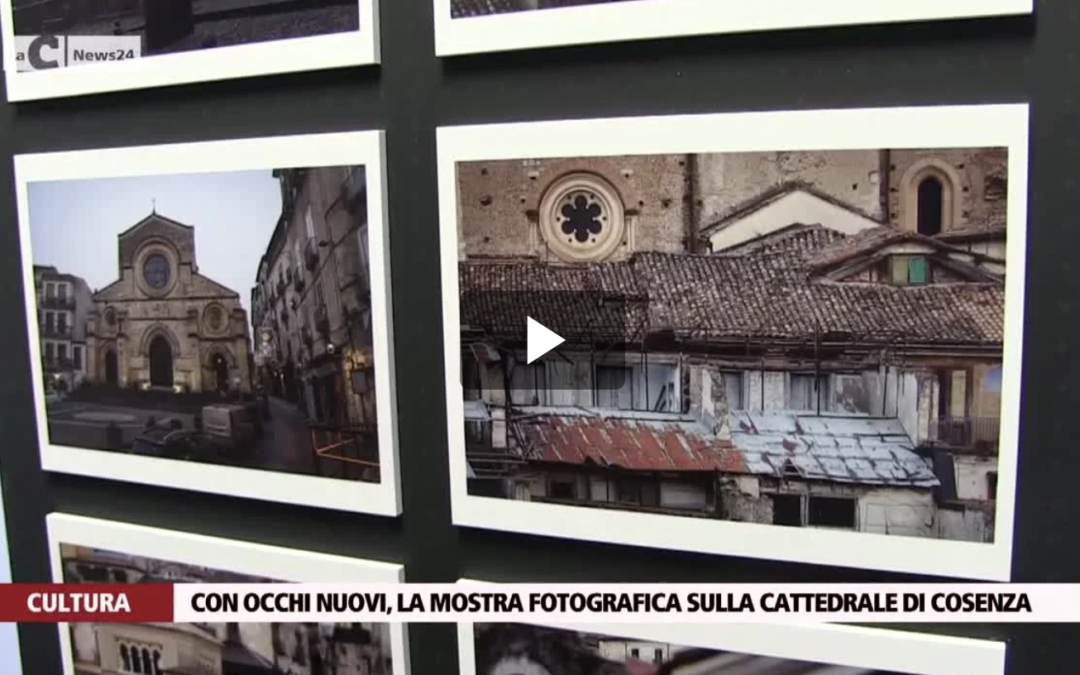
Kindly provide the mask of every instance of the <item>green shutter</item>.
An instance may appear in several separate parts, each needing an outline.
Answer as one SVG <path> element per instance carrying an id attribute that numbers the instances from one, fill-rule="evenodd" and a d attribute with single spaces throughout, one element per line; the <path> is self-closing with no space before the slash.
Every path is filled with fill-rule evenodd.
<path id="1" fill-rule="evenodd" d="M 926 258 L 922 256 L 912 256 L 909 263 L 908 278 L 909 283 L 913 285 L 923 285 L 928 283 L 928 266 Z"/>

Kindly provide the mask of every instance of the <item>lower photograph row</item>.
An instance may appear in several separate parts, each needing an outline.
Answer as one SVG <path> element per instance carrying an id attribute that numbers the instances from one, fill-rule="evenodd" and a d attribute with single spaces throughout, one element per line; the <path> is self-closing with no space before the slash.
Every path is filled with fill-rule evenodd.
<path id="1" fill-rule="evenodd" d="M 365 131 L 22 155 L 15 162 L 28 343 L 42 468 L 49 471 L 392 517 L 401 514 L 395 401 L 411 393 L 394 379 L 394 316 L 444 350 L 446 430 L 454 525 L 692 552 L 994 581 L 1010 579 L 1017 466 L 1027 220 L 1028 106 L 1019 104 L 743 113 L 446 127 L 438 129 L 438 223 L 400 231 L 388 206 L 383 132 Z M 441 285 L 443 316 L 413 316 L 391 302 L 390 249 L 440 263 L 440 271 L 417 269 L 413 281 Z"/>
<path id="2" fill-rule="evenodd" d="M 1005 643 L 839 625 L 701 624 L 459 624 L 459 675 L 896 675 L 1004 675 L 1006 647 Z M 71 623 L 58 626 L 64 675 L 202 673 L 210 675 L 403 675 L 409 674 L 408 626 L 401 623 Z M 398 583 L 405 580 L 402 565 L 340 557 L 56 513 L 46 516 L 53 580 L 65 583 L 220 583 L 224 584 L 294 582 Z"/>

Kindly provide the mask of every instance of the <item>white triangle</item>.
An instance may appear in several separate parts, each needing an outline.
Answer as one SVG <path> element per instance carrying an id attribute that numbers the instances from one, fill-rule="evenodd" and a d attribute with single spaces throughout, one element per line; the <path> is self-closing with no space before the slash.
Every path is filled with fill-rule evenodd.
<path id="1" fill-rule="evenodd" d="M 527 364 L 530 364 L 563 343 L 565 339 L 530 317 L 527 317 Z"/>

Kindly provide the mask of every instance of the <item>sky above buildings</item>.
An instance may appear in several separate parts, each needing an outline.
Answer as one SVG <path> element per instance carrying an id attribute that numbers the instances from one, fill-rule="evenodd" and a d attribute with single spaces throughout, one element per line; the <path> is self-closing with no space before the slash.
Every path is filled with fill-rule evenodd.
<path id="1" fill-rule="evenodd" d="M 28 185 L 32 256 L 35 264 L 55 266 L 60 272 L 83 277 L 93 290 L 103 288 L 119 278 L 118 235 L 156 210 L 158 214 L 195 227 L 196 259 L 200 273 L 238 293 L 243 307 L 250 313 L 250 292 L 255 280 L 259 261 L 266 249 L 281 212 L 280 186 L 270 170 L 39 182 Z"/>

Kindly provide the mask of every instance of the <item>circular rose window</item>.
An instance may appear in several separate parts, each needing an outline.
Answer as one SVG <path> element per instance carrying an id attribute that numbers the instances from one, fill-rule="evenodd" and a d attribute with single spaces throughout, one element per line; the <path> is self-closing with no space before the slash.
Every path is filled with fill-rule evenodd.
<path id="1" fill-rule="evenodd" d="M 170 279 L 170 266 L 168 261 L 165 256 L 159 253 L 153 253 L 146 257 L 143 267 L 143 277 L 147 286 L 153 289 L 158 290 L 165 288 L 168 284 Z"/>
<path id="2" fill-rule="evenodd" d="M 562 260 L 582 262 L 601 260 L 611 255 L 622 242 L 625 226 L 622 202 L 614 188 L 597 176 L 589 174 L 575 174 L 561 178 L 549 187 L 541 202 L 539 213 L 539 223 L 542 235 L 549 248 Z"/>

